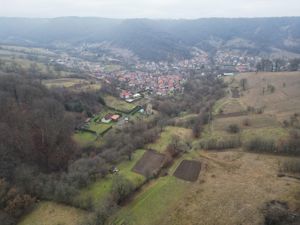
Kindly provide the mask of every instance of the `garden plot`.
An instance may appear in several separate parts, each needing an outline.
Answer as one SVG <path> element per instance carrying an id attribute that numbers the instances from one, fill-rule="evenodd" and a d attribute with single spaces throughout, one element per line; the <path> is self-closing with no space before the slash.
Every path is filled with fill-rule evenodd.
<path id="1" fill-rule="evenodd" d="M 201 168 L 201 163 L 197 161 L 187 160 L 183 160 L 177 168 L 173 175 L 178 178 L 183 180 L 195 182 L 198 178 Z"/>
<path id="2" fill-rule="evenodd" d="M 163 164 L 165 157 L 165 155 L 158 153 L 152 150 L 148 150 L 143 156 L 136 164 L 133 168 L 132 170 L 137 173 L 141 174 L 147 177 L 155 174 L 160 170 Z"/>

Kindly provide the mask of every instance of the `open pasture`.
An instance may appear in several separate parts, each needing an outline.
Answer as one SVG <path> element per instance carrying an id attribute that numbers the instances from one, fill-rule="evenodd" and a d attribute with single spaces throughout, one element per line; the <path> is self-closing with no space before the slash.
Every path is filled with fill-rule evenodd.
<path id="1" fill-rule="evenodd" d="M 300 183 L 296 180 L 287 180 L 277 177 L 278 169 L 278 161 L 285 157 L 268 155 L 246 153 L 235 151 L 228 151 L 224 152 L 201 152 L 200 159 L 204 160 L 207 165 L 207 169 L 201 175 L 202 182 L 194 182 L 190 184 L 179 204 L 168 210 L 161 221 L 156 224 L 165 225 L 181 225 L 183 220 L 185 225 L 224 225 L 235 224 L 258 225 L 264 224 L 263 214 L 261 210 L 266 202 L 276 199 L 289 202 L 289 206 L 294 209 L 300 206 L 299 192 L 300 188 Z"/>
<path id="2" fill-rule="evenodd" d="M 49 88 L 62 88 L 62 87 L 66 88 L 70 88 L 75 86 L 76 85 L 87 85 L 90 83 L 87 80 L 74 78 L 60 78 L 62 79 L 58 79 L 44 80 L 43 83 L 45 85 Z"/>
<path id="3" fill-rule="evenodd" d="M 164 153 L 171 142 L 172 141 L 172 137 L 176 135 L 185 140 L 188 140 L 192 138 L 192 133 L 191 129 L 183 128 L 181 127 L 169 126 L 164 129 L 164 131 L 160 134 L 160 138 L 155 142 L 151 144 L 147 145 L 148 148 L 156 150 L 157 152 Z"/>
<path id="4" fill-rule="evenodd" d="M 39 203 L 38 203 L 31 213 L 30 213 L 23 218 L 21 220 L 18 224 L 19 225 L 78 225 L 79 222 L 89 214 L 86 211 L 80 210 L 73 207 L 68 206 L 52 202 L 48 202 L 44 201 Z"/>
<path id="5" fill-rule="evenodd" d="M 287 72 L 269 73 L 266 72 L 262 73 L 247 73 L 238 75 L 233 79 L 238 83 L 242 79 L 247 79 L 247 86 L 246 91 L 242 93 L 240 99 L 245 105 L 250 106 L 257 108 L 264 108 L 264 112 L 274 115 L 281 121 L 288 118 L 295 113 L 300 113 L 300 72 Z M 275 88 L 272 92 L 270 89 L 271 86 Z"/>
<path id="6" fill-rule="evenodd" d="M 230 114 L 241 114 L 245 112 L 246 112 L 246 108 L 244 104 L 238 99 L 237 98 L 233 98 L 227 97 L 228 98 L 219 99 L 221 100 L 217 101 L 213 109 L 213 115 L 225 115 Z"/>
<path id="7" fill-rule="evenodd" d="M 129 103 L 125 102 L 125 101 L 112 96 L 105 96 L 104 99 L 107 105 L 108 106 L 121 111 L 125 112 L 129 112 L 135 108 L 136 106 L 136 105 Z"/>
<path id="8" fill-rule="evenodd" d="M 239 116 L 233 117 L 219 118 L 215 118 L 212 122 L 213 129 L 226 131 L 231 124 L 235 124 L 244 129 L 250 129 L 268 127 L 276 127 L 280 126 L 280 124 L 276 119 L 274 116 L 265 114 L 250 114 L 248 115 Z"/>

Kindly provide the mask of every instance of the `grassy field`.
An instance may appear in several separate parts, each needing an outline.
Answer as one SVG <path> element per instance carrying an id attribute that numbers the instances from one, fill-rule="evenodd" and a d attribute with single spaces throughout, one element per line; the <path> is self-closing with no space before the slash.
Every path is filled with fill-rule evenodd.
<path id="1" fill-rule="evenodd" d="M 157 224 L 164 225 L 180 225 L 184 223 L 186 225 L 216 225 L 240 224 L 251 225 L 256 225 L 263 224 L 263 216 L 261 210 L 265 202 L 276 199 L 289 202 L 291 207 L 295 208 L 300 206 L 300 198 L 296 199 L 296 192 L 300 195 L 300 185 L 297 181 L 281 179 L 277 177 L 278 167 L 278 162 L 282 157 L 246 153 L 234 151 L 228 151 L 226 152 L 202 152 L 199 157 L 206 161 L 206 169 L 201 182 L 193 183 L 185 193 L 180 202 L 172 207 Z"/>
<path id="2" fill-rule="evenodd" d="M 43 84 L 49 88 L 61 88 L 63 87 L 76 92 L 87 91 L 85 92 L 92 91 L 96 91 L 100 89 L 101 87 L 101 83 L 97 82 L 98 83 L 91 83 L 89 80 L 76 78 L 61 78 L 57 79 L 45 80 L 44 79 Z"/>
<path id="3" fill-rule="evenodd" d="M 90 83 L 87 80 L 74 78 L 60 78 L 62 79 L 58 79 L 44 80 L 43 83 L 45 85 L 49 88 L 56 88 L 61 87 L 70 88 L 74 86 L 75 85 L 87 85 Z"/>
<path id="4" fill-rule="evenodd" d="M 188 185 L 183 181 L 179 180 L 172 176 L 162 177 L 150 184 L 135 197 L 129 204 L 122 208 L 110 224 L 117 225 L 121 225 L 126 221 L 133 225 L 156 225 L 170 208 L 174 204 L 178 204 L 178 200 L 182 195 L 186 185 Z"/>
<path id="5" fill-rule="evenodd" d="M 147 148 L 153 149 L 161 153 L 163 153 L 171 142 L 173 136 L 176 135 L 185 140 L 191 139 L 192 135 L 192 133 L 190 129 L 183 128 L 179 127 L 175 127 L 169 126 L 165 128 L 165 129 L 161 134 L 159 139 L 154 143 L 147 145 Z"/>
<path id="6" fill-rule="evenodd" d="M 92 198 L 94 202 L 100 202 L 106 198 L 109 194 L 112 183 L 112 177 L 115 175 L 111 175 L 106 178 L 98 181 L 93 184 L 89 187 L 83 190 L 78 198 L 81 199 Z M 136 163 L 142 156 L 145 152 L 145 150 L 137 150 L 133 155 L 132 160 L 130 161 L 125 161 L 116 167 L 119 169 L 119 174 L 125 177 L 131 181 L 134 185 L 136 187 L 140 186 L 145 180 L 146 179 L 142 176 L 136 173 L 131 171 L 131 170 Z"/>
<path id="7" fill-rule="evenodd" d="M 194 159 L 197 154 L 196 152 L 191 152 L 178 159 L 177 159 L 168 172 L 169 176 L 161 177 L 152 181 L 140 190 L 131 201 L 120 210 L 111 220 L 110 225 L 120 225 L 124 223 L 131 225 L 153 225 L 160 224 L 160 222 L 168 211 L 178 204 L 180 204 L 180 201 L 188 187 L 192 184 L 191 183 L 178 179 L 173 176 L 172 175 L 176 169 L 183 159 Z"/>
<path id="8" fill-rule="evenodd" d="M 79 131 L 73 135 L 73 139 L 82 147 L 86 147 L 89 146 L 94 145 L 95 142 L 97 137 L 95 136 L 97 135 L 90 134 L 92 133 L 81 131 Z"/>
<path id="9" fill-rule="evenodd" d="M 89 129 L 96 132 L 98 135 L 110 128 L 112 125 L 113 124 L 109 124 L 99 123 L 91 122 L 88 127 L 88 129 Z"/>
<path id="10" fill-rule="evenodd" d="M 261 107 L 265 107 L 265 113 L 271 114 L 277 117 L 281 121 L 288 118 L 295 113 L 300 113 L 300 72 L 289 72 L 267 73 L 260 73 L 249 73 L 241 74 L 235 77 L 233 83 L 238 83 L 242 79 L 247 79 L 247 89 L 244 93 L 243 91 L 241 96 L 240 101 L 247 105 L 252 106 L 257 108 Z M 267 89 L 268 85 L 274 86 L 274 92 L 272 93 Z"/>
<path id="11" fill-rule="evenodd" d="M 106 65 L 104 69 L 106 73 L 107 72 L 114 72 L 120 70 L 121 66 L 120 65 L 116 65 L 112 64 L 110 65 Z"/>
<path id="12" fill-rule="evenodd" d="M 238 99 L 228 97 L 230 98 L 224 98 L 217 101 L 213 108 L 213 115 L 222 114 L 220 113 L 225 114 L 238 112 L 242 112 L 246 111 L 246 107 L 245 104 Z"/>
<path id="13" fill-rule="evenodd" d="M 105 96 L 104 99 L 107 105 L 116 109 L 123 111 L 128 112 L 135 108 L 137 106 L 134 104 L 128 103 L 122 100 L 112 96 Z"/>
<path id="14" fill-rule="evenodd" d="M 5 45 L 0 45 L 3 49 L 4 50 L 11 52 L 21 53 L 26 54 L 36 54 L 40 55 L 55 56 L 56 54 L 52 52 L 47 49 L 39 48 L 35 48 L 29 47 L 31 48 L 21 46 Z"/>
<path id="15" fill-rule="evenodd" d="M 218 118 L 213 120 L 210 124 L 206 126 L 201 136 L 202 141 L 213 139 L 218 140 L 227 140 L 235 137 L 235 139 L 239 137 L 242 143 L 246 143 L 252 139 L 258 137 L 263 137 L 267 139 L 271 139 L 275 141 L 282 140 L 288 138 L 289 133 L 288 129 L 282 127 L 282 126 L 274 117 L 267 115 L 246 115 L 242 116 L 223 118 Z M 237 124 L 240 128 L 240 133 L 230 133 L 227 128 L 232 124 Z M 249 123 L 247 126 L 243 124 L 246 118 Z"/>
<path id="16" fill-rule="evenodd" d="M 77 225 L 79 221 L 83 219 L 84 217 L 88 216 L 88 213 L 84 211 L 75 208 L 52 202 L 45 202 L 47 201 L 38 203 L 34 210 L 23 218 L 21 220 L 18 224 L 19 225 Z"/>

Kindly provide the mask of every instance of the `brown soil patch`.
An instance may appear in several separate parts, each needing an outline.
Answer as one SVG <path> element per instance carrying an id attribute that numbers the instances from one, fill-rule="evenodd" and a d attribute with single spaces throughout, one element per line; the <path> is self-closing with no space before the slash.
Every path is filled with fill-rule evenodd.
<path id="1" fill-rule="evenodd" d="M 185 160 L 183 160 L 174 173 L 174 176 L 183 180 L 195 182 L 198 178 L 201 168 L 201 163 L 197 161 Z"/>
<path id="2" fill-rule="evenodd" d="M 147 177 L 155 174 L 158 173 L 162 166 L 165 158 L 165 155 L 158 153 L 157 152 L 152 150 L 148 150 L 136 164 L 133 168 L 132 171 L 133 171 Z"/>

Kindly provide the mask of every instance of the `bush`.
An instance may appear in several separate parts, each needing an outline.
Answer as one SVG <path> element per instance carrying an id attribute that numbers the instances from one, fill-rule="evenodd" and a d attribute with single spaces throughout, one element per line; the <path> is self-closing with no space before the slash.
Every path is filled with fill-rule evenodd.
<path id="1" fill-rule="evenodd" d="M 73 199 L 73 197 L 77 192 L 77 190 L 73 187 L 67 184 L 62 182 L 58 182 L 55 187 L 54 196 L 54 200 L 58 202 L 69 204 L 71 204 Z"/>
<path id="2" fill-rule="evenodd" d="M 243 120 L 243 125 L 246 126 L 250 126 L 251 124 L 250 120 L 247 118 Z"/>
<path id="3" fill-rule="evenodd" d="M 107 221 L 110 216 L 116 211 L 117 207 L 114 202 L 110 199 L 106 199 L 106 200 L 100 203 L 102 204 L 95 208 L 94 213 L 90 216 L 84 219 L 80 224 L 83 225 L 102 225 L 106 224 Z"/>
<path id="4" fill-rule="evenodd" d="M 199 142 L 199 147 L 203 149 L 210 150 L 217 150 L 230 149 L 237 148 L 241 146 L 240 138 L 238 137 L 231 137 L 225 139 L 219 140 L 212 138 L 207 140 L 203 140 Z"/>
<path id="5" fill-rule="evenodd" d="M 230 124 L 227 129 L 228 132 L 233 133 L 239 133 L 240 132 L 240 128 L 239 125 L 235 124 Z"/>
<path id="6" fill-rule="evenodd" d="M 280 169 L 281 172 L 296 173 L 300 173 L 300 159 L 288 159 L 281 162 Z"/>
<path id="7" fill-rule="evenodd" d="M 277 152 L 278 149 L 277 148 L 273 139 L 265 139 L 260 137 L 256 137 L 254 138 L 253 138 L 247 142 L 246 141 L 245 145 L 244 145 L 247 150 L 255 152 L 268 152 L 272 153 Z"/>
<path id="8" fill-rule="evenodd" d="M 130 181 L 126 178 L 120 175 L 117 175 L 113 177 L 113 178 L 111 190 L 112 196 L 114 200 L 117 204 L 119 204 L 124 200 L 133 192 L 134 188 L 134 186 L 131 181 Z"/>

